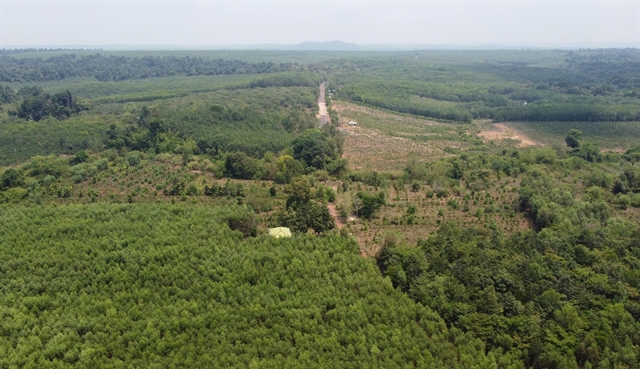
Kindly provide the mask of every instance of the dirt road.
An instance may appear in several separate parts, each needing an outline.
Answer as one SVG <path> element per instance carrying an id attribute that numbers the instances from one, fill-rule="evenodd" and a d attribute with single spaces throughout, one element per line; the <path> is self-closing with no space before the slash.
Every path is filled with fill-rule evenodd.
<path id="1" fill-rule="evenodd" d="M 340 231 L 345 225 L 345 219 L 340 216 L 335 204 L 334 203 L 330 203 L 326 205 L 328 209 L 330 214 L 334 220 L 336 226 Z M 369 257 L 369 256 L 365 249 L 360 245 L 359 244 L 360 251 L 360 255 L 365 258 Z M 337 186 L 334 186 L 333 189 L 336 193 L 337 191 Z"/>
<path id="2" fill-rule="evenodd" d="M 330 122 L 330 118 L 328 114 L 326 105 L 325 96 L 325 82 L 323 82 L 320 86 L 320 91 L 318 101 L 319 112 L 318 116 L 320 120 L 320 126 L 323 126 L 325 124 Z"/>

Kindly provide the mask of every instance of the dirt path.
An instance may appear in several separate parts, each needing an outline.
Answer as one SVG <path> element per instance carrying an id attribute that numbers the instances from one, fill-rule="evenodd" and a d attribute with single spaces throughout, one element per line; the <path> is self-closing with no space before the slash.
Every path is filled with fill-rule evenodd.
<path id="1" fill-rule="evenodd" d="M 324 81 L 320 86 L 320 91 L 318 101 L 319 112 L 318 117 L 320 120 L 320 126 L 324 126 L 323 125 L 330 122 L 330 117 L 329 117 L 326 105 L 325 96 L 325 87 L 326 85 Z"/>
<path id="2" fill-rule="evenodd" d="M 334 221 L 336 225 L 339 230 L 343 228 L 345 226 L 345 222 L 343 218 L 343 217 L 340 216 L 335 204 L 333 203 L 328 203 L 327 206 L 328 209 L 330 214 L 334 220 Z M 360 251 L 360 255 L 363 257 L 367 258 L 369 256 L 363 247 L 359 244 Z M 333 186 L 333 190 L 337 192 L 337 187 Z"/>
<path id="3" fill-rule="evenodd" d="M 327 206 L 330 214 L 333 218 L 338 229 L 342 229 L 343 228 L 345 224 L 342 218 L 339 214 L 338 212 L 335 204 L 329 203 Z"/>

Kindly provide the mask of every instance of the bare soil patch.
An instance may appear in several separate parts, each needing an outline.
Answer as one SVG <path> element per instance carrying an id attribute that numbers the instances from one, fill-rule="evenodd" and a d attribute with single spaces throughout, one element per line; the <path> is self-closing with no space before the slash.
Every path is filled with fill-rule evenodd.
<path id="1" fill-rule="evenodd" d="M 543 144 L 530 138 L 523 133 L 503 123 L 494 123 L 489 130 L 482 131 L 477 135 L 482 138 L 484 142 L 491 141 L 500 141 L 509 140 L 518 141 L 517 147 L 544 146 Z"/>

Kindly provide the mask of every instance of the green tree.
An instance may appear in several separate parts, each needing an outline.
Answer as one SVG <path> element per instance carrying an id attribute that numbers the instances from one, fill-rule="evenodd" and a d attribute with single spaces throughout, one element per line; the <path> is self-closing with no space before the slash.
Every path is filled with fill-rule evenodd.
<path id="1" fill-rule="evenodd" d="M 293 179 L 290 184 L 285 187 L 285 192 L 289 195 L 286 202 L 286 207 L 287 209 L 291 208 L 295 210 L 299 207 L 307 204 L 311 199 L 311 187 L 307 178 L 303 176 L 301 176 Z"/>
<path id="2" fill-rule="evenodd" d="M 571 129 L 568 134 L 565 138 L 566 145 L 573 149 L 580 147 L 581 141 L 583 137 L 583 135 L 581 131 L 576 129 Z"/>
<path id="3" fill-rule="evenodd" d="M 309 129 L 304 132 L 297 138 L 293 142 L 294 158 L 303 162 L 310 167 L 314 167 L 317 169 L 322 169 L 325 165 L 327 157 L 329 160 L 334 156 L 335 150 L 327 141 L 327 137 L 318 129 Z"/>
<path id="4" fill-rule="evenodd" d="M 5 171 L 0 178 L 0 186 L 4 189 L 21 186 L 24 185 L 24 177 L 22 173 L 12 168 Z"/>
<path id="5" fill-rule="evenodd" d="M 376 195 L 364 192 L 358 192 L 357 197 L 362 201 L 362 206 L 359 211 L 360 216 L 366 219 L 371 219 L 376 211 L 385 204 L 384 194 L 381 192 L 380 194 Z"/>
<path id="6" fill-rule="evenodd" d="M 224 166 L 226 175 L 233 178 L 246 179 L 252 179 L 261 173 L 262 166 L 260 161 L 250 157 L 246 154 L 242 152 L 234 152 L 226 155 Z"/>
<path id="7" fill-rule="evenodd" d="M 82 151 L 77 152 L 71 160 L 69 161 L 71 165 L 76 165 L 87 161 L 89 158 L 88 154 L 83 150 L 80 150 Z"/>

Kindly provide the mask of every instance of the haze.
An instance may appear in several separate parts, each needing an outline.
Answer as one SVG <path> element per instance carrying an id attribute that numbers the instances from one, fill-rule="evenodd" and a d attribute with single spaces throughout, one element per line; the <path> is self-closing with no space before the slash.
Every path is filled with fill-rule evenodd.
<path id="1" fill-rule="evenodd" d="M 381 2 L 339 1 L 247 1 L 243 2 L 213 1 L 65 1 L 42 0 L 38 1 L 2 1 L 0 13 L 1 47 L 101 45 L 172 45 L 195 48 L 218 45 L 294 44 L 309 41 L 339 40 L 361 44 L 498 45 L 554 47 L 558 46 L 621 47 L 640 47 L 640 1 L 543 1 L 539 2 L 521 1 L 385 1 Z"/>

